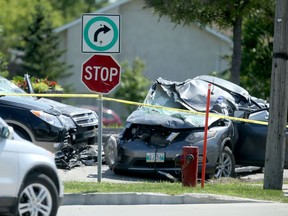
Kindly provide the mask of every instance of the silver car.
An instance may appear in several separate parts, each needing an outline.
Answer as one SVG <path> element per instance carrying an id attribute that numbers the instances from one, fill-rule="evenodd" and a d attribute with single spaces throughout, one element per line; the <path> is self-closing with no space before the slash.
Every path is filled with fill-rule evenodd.
<path id="1" fill-rule="evenodd" d="M 9 127 L 4 120 L 0 118 L 0 201 L 0 215 L 6 214 L 17 215 L 44 215 L 55 216 L 61 203 L 64 188 L 62 183 L 58 176 L 53 154 L 52 153 L 21 138 L 13 131 L 13 128 Z"/>

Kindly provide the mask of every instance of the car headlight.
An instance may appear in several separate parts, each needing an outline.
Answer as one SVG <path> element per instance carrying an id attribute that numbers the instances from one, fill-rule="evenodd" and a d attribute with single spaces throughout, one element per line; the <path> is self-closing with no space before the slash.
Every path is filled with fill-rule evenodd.
<path id="1" fill-rule="evenodd" d="M 62 122 L 66 124 L 64 125 L 66 125 L 70 128 L 76 128 L 76 126 L 74 122 L 71 117 L 63 115 L 60 115 L 59 117 Z"/>
<path id="2" fill-rule="evenodd" d="M 59 128 L 63 127 L 62 123 L 60 121 L 56 116 L 43 112 L 44 111 L 31 110 L 31 114 L 32 112 L 33 114 L 49 124 Z"/>
<path id="3" fill-rule="evenodd" d="M 185 141 L 189 142 L 190 143 L 196 143 L 200 141 L 204 140 L 204 132 L 194 132 L 192 133 L 186 137 Z M 211 138 L 215 136 L 216 136 L 217 132 L 218 131 L 208 131 L 207 134 L 207 139 Z"/>

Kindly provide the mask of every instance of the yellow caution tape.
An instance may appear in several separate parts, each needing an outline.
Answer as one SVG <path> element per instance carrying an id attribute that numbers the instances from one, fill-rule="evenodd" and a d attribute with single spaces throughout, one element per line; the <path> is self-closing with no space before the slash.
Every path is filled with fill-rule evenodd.
<path id="1" fill-rule="evenodd" d="M 116 102 L 126 104 L 140 106 L 144 106 L 148 107 L 157 108 L 168 110 L 181 112 L 200 115 L 204 115 L 205 117 L 206 113 L 204 112 L 200 112 L 188 110 L 180 109 L 173 108 L 160 106 L 147 104 L 125 100 L 106 97 L 103 97 L 102 94 L 53 94 L 29 93 L 31 94 L 21 93 L 1 93 L 1 95 L 10 96 L 25 96 L 46 97 L 51 97 L 72 98 L 95 98 L 103 100 Z M 233 117 L 229 116 L 226 116 L 213 113 L 209 113 L 209 116 L 214 117 L 223 118 L 232 120 L 237 121 L 251 123 L 255 124 L 268 125 L 268 122 L 259 121 Z"/>

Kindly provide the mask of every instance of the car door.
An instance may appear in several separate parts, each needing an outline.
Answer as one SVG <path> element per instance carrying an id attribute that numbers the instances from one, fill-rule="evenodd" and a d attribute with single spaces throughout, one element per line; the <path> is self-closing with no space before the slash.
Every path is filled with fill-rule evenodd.
<path id="1" fill-rule="evenodd" d="M 10 139 L 0 138 L 0 197 L 15 197 L 17 196 L 18 182 L 18 155 L 14 148 L 16 147 L 13 144 L 14 141 Z"/>
<path id="2" fill-rule="evenodd" d="M 263 167 L 265 163 L 266 143 L 268 131 L 268 117 L 269 113 L 265 110 L 261 110 L 258 112 L 256 112 L 250 115 L 248 119 L 253 122 L 237 122 L 236 127 L 238 131 L 238 140 L 234 151 L 236 162 L 237 164 L 248 165 L 262 166 Z M 286 137 L 287 135 L 286 144 L 286 150 L 285 163 L 287 167 L 288 165 L 288 130 L 286 130 Z M 263 125 L 256 122 L 256 121 L 263 121 Z"/>
<path id="3" fill-rule="evenodd" d="M 251 123 L 237 123 L 238 125 L 238 132 L 239 136 L 234 153 L 236 161 L 236 163 L 240 164 L 245 163 L 249 163 L 243 165 L 260 165 L 264 164 L 265 158 L 266 142 L 268 127 L 264 125 L 260 125 Z"/>

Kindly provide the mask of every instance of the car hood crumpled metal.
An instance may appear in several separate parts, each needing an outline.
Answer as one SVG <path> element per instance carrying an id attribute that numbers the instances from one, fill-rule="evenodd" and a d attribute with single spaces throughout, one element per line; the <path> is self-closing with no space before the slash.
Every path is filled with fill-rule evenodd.
<path id="1" fill-rule="evenodd" d="M 166 114 L 162 111 L 159 109 L 153 109 L 145 107 L 141 107 L 136 110 L 137 111 L 132 112 L 130 116 L 128 117 L 126 122 L 129 123 L 139 124 L 150 125 L 160 125 L 164 127 L 171 128 L 176 128 L 180 129 L 191 128 L 204 127 L 205 117 L 205 116 L 198 115 L 194 114 L 189 114 L 177 112 L 170 112 L 170 114 L 166 113 Z M 209 124 L 210 124 L 217 120 L 219 118 L 209 118 Z"/>
<path id="2" fill-rule="evenodd" d="M 170 128 L 189 128 L 204 127 L 206 106 L 207 101 L 208 85 L 210 83 L 212 84 L 210 100 L 210 111 L 215 103 L 218 97 L 221 96 L 225 98 L 225 102 L 228 108 L 232 111 L 236 110 L 239 105 L 244 106 L 249 103 L 250 96 L 246 90 L 228 81 L 223 80 L 216 77 L 208 76 L 197 76 L 193 79 L 189 79 L 183 82 L 171 81 L 159 78 L 153 83 L 144 101 L 144 104 L 175 108 L 179 108 L 192 111 L 191 113 L 177 110 L 162 109 L 158 107 L 142 106 L 128 116 L 126 123 L 152 125 L 159 125 Z M 219 117 L 209 117 L 208 126 L 220 118 Z"/>

